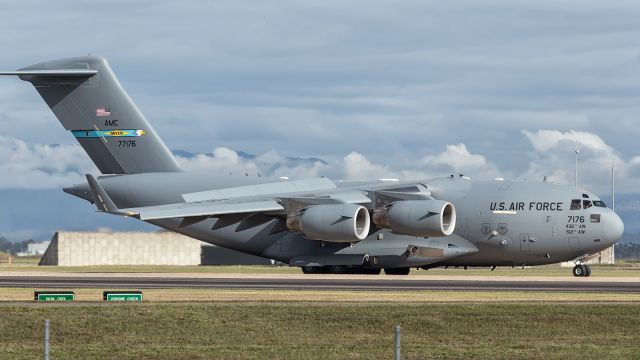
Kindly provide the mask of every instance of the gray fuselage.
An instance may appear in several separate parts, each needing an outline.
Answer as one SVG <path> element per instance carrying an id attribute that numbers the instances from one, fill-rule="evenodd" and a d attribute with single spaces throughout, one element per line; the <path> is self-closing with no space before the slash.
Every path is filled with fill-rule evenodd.
<path id="1" fill-rule="evenodd" d="M 387 229 L 373 229 L 365 240 L 351 244 L 329 243 L 307 239 L 300 234 L 286 229 L 281 218 L 262 214 L 229 216 L 222 218 L 209 218 L 190 224 L 178 219 L 154 220 L 149 223 L 216 245 L 288 263 L 300 257 L 313 257 L 337 264 L 362 257 L 375 257 L 371 265 L 380 267 L 429 266 L 539 265 L 571 260 L 600 251 L 612 245 L 620 237 L 623 226 L 618 216 L 611 210 L 603 206 L 598 197 L 573 187 L 543 182 L 518 182 L 505 180 L 475 181 L 466 178 L 452 177 L 411 183 L 426 185 L 434 199 L 450 201 L 456 207 L 458 219 L 454 235 L 437 238 L 420 238 L 395 234 Z M 183 202 L 182 194 L 271 183 L 280 180 L 263 178 L 198 176 L 186 173 L 150 173 L 101 177 L 100 182 L 119 207 L 153 206 Z M 444 256 L 412 256 L 404 250 L 413 246 L 446 250 Z M 368 183 L 336 183 L 338 189 L 389 187 L 385 182 Z M 84 184 L 65 190 L 91 201 L 91 192 Z M 453 251 L 449 257 L 446 251 Z"/>

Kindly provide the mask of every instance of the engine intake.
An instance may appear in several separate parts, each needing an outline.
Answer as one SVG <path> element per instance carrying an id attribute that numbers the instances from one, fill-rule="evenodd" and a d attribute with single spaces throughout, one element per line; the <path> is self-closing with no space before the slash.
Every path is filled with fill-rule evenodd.
<path id="1" fill-rule="evenodd" d="M 301 210 L 298 214 L 288 217 L 286 223 L 288 229 L 302 233 L 307 238 L 332 242 L 350 242 L 364 240 L 368 235 L 370 227 L 370 218 L 368 210 L 362 206 L 354 204 L 332 204 L 330 205 L 314 205 Z"/>
<path id="2" fill-rule="evenodd" d="M 406 201 L 398 201 L 388 205 L 382 209 L 376 210 L 373 216 L 373 221 L 377 226 L 390 229 L 397 234 L 421 237 L 439 237 L 451 235 L 455 229 L 456 221 L 456 212 L 453 204 L 445 201 L 435 200 L 408 200 Z"/>

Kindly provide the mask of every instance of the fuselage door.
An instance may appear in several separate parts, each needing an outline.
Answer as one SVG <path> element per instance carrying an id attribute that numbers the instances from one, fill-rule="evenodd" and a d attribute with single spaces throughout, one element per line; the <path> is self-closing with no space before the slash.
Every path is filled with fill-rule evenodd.
<path id="1" fill-rule="evenodd" d="M 521 233 L 523 234 L 520 234 L 520 246 L 521 252 L 530 252 L 530 242 L 529 235 L 525 233 Z"/>

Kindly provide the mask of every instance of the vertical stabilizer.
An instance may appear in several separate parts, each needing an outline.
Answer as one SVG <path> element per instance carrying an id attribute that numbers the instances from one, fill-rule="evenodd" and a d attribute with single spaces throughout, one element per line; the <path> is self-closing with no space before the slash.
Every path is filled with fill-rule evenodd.
<path id="1" fill-rule="evenodd" d="M 130 174 L 156 172 L 175 172 L 181 170 L 174 157 L 123 89 L 104 58 L 91 56 L 73 58 L 50 61 L 34 65 L 12 72 L 0 73 L 0 75 L 18 75 L 22 80 L 31 82 L 65 128 L 73 134 L 102 173 L 107 174 Z"/>

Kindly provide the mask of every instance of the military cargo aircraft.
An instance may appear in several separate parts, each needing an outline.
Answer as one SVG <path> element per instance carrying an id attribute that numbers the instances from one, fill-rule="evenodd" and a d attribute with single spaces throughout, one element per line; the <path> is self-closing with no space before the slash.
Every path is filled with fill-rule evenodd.
<path id="1" fill-rule="evenodd" d="M 334 182 L 326 178 L 297 179 L 210 175 L 201 176 L 183 171 L 172 154 L 120 85 L 106 60 L 94 55 L 45 62 L 0 74 L 14 75 L 32 84 L 62 124 L 78 141 L 103 175 L 98 177 L 86 175 L 87 183 L 66 187 L 63 191 L 96 204 L 98 210 L 110 214 L 132 217 L 215 245 L 275 260 L 302 268 L 303 273 L 365 273 L 408 274 L 411 268 L 426 269 L 447 266 L 528 266 L 575 261 L 574 276 L 589 276 L 592 270 L 581 262 L 584 258 L 613 245 L 622 235 L 624 226 L 620 218 L 594 194 L 571 186 L 550 183 L 503 180 L 474 181 L 462 175 L 415 181 Z"/>

